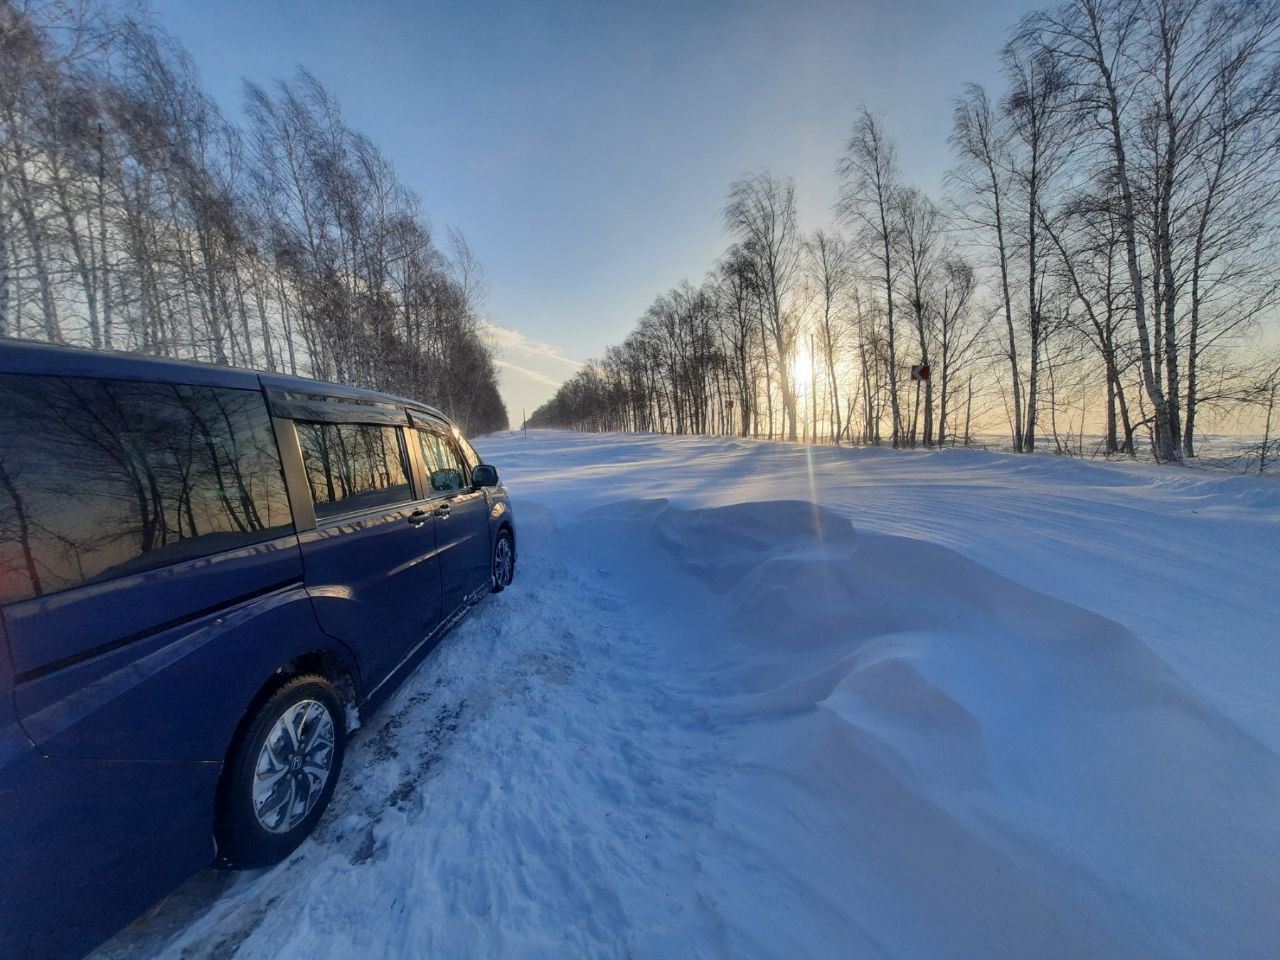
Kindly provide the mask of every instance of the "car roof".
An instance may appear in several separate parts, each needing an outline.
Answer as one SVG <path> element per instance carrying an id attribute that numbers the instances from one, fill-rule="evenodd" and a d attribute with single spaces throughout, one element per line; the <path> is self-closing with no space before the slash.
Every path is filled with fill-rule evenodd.
<path id="1" fill-rule="evenodd" d="M 371 390 L 302 377 L 270 373 L 200 362 L 156 358 L 138 354 L 7 339 L 0 339 L 0 373 L 153 381 L 245 389 L 266 389 L 404 406 L 452 425 L 452 421 L 438 409 L 413 399 Z"/>

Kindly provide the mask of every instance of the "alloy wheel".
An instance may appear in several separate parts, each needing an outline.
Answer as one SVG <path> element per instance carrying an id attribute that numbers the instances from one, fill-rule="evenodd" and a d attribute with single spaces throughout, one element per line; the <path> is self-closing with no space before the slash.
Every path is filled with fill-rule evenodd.
<path id="1" fill-rule="evenodd" d="M 261 748 L 255 767 L 252 792 L 253 811 L 262 828 L 272 833 L 286 833 L 301 823 L 316 805 L 331 774 L 334 757 L 335 733 L 334 720 L 327 705 L 313 699 L 305 699 L 293 705 L 276 721 Z"/>
<path id="2" fill-rule="evenodd" d="M 494 563 L 494 575 L 496 583 L 500 586 L 507 586 L 512 582 L 514 569 L 514 550 L 512 542 L 509 536 L 501 536 L 495 546 Z"/>

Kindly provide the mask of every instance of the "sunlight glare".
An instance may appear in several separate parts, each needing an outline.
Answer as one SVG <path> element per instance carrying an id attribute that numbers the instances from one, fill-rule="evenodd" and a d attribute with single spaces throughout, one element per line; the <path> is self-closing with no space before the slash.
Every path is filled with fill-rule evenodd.
<path id="1" fill-rule="evenodd" d="M 791 365 L 791 372 L 793 388 L 797 396 L 808 393 L 814 373 L 813 360 L 807 345 L 802 339 L 800 345 L 797 349 Z"/>

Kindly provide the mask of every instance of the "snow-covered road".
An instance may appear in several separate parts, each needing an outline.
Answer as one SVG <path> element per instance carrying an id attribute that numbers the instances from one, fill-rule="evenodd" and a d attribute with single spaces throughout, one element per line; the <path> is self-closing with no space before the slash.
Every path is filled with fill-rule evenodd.
<path id="1" fill-rule="evenodd" d="M 97 956 L 284 958 L 417 957 L 1271 957 L 1280 938 L 1280 659 L 1273 600 L 1280 581 L 1280 485 L 1190 471 L 965 452 L 842 451 L 730 440 L 533 433 L 478 442 L 510 487 L 520 527 L 520 569 L 513 589 L 480 605 L 355 738 L 328 816 L 292 859 L 272 870 L 240 875 L 203 874 Z"/>

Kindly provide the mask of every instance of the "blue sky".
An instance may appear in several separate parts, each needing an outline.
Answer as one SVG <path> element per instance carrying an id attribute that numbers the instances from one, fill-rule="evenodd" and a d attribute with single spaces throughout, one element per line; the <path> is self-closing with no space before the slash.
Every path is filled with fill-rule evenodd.
<path id="1" fill-rule="evenodd" d="M 795 177 L 805 229 L 826 225 L 835 188 L 833 167 L 859 102 L 885 112 L 909 180 L 937 194 L 950 161 L 946 142 L 953 98 L 967 81 L 998 85 L 996 57 L 1009 27 L 1036 2 L 1011 0 L 977 3 L 900 0 L 896 2 L 484 2 L 299 2 L 295 0 L 153 0 L 156 21 L 189 49 L 210 93 L 233 115 L 238 114 L 243 77 L 264 83 L 304 65 L 338 96 L 349 124 L 379 144 L 419 196 L 436 227 L 458 226 L 487 267 L 491 291 L 486 310 L 492 322 L 513 331 L 506 348 L 533 350 L 512 362 L 538 375 L 507 398 L 517 409 L 572 368 L 552 356 L 587 359 L 623 337 L 654 297 L 687 275 L 696 282 L 725 245 L 718 216 L 728 182 L 744 172 L 766 169 Z"/>

